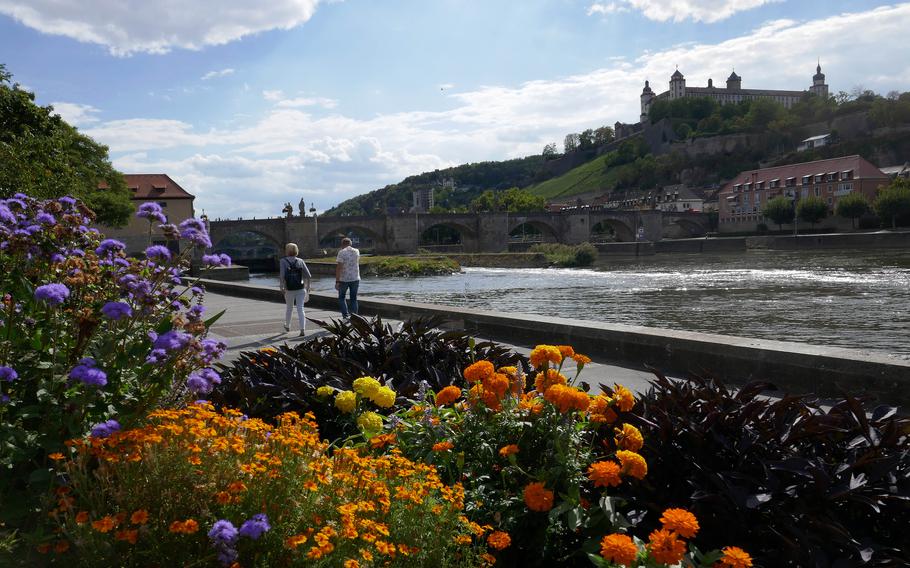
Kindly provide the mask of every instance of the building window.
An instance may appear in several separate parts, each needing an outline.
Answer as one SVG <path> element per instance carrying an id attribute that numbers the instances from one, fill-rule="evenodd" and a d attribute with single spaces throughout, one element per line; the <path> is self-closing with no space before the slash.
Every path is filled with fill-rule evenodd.
<path id="1" fill-rule="evenodd" d="M 821 190 L 818 186 L 816 186 L 814 192 L 816 197 L 820 196 Z"/>
<path id="2" fill-rule="evenodd" d="M 803 186 L 807 186 L 810 184 L 811 176 L 807 175 L 802 177 L 802 184 Z"/>

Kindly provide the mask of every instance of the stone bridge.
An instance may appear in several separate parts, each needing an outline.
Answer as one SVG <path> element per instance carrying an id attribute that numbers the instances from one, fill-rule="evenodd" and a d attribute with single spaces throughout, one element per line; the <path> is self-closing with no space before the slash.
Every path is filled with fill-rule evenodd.
<path id="1" fill-rule="evenodd" d="M 331 248 L 325 242 L 337 235 L 354 233 L 371 239 L 375 253 L 414 253 L 422 245 L 421 236 L 435 227 L 445 227 L 459 234 L 463 252 L 502 252 L 508 249 L 509 235 L 524 225 L 543 235 L 543 240 L 568 244 L 576 244 L 596 240 L 598 235 L 612 232 L 616 241 L 625 242 L 635 241 L 640 229 L 644 240 L 658 241 L 665 237 L 703 236 L 708 228 L 707 216 L 700 213 L 669 213 L 658 211 L 621 211 L 590 208 L 581 208 L 554 212 L 510 213 L 417 214 L 378 216 L 316 217 L 297 217 L 254 220 L 214 221 L 210 223 L 211 240 L 216 248 L 224 238 L 242 232 L 257 233 L 275 245 L 282 255 L 284 243 L 295 242 L 300 247 L 302 256 L 310 256 L 322 248 Z"/>

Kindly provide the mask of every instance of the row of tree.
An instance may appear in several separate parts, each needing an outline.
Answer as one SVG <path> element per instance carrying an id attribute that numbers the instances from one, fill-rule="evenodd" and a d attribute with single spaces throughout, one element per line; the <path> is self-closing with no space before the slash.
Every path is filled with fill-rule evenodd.
<path id="1" fill-rule="evenodd" d="M 565 136 L 563 144 L 563 152 L 567 154 L 578 151 L 585 151 L 594 149 L 613 141 L 615 136 L 613 128 L 609 126 L 602 126 L 595 129 L 587 129 L 579 133 L 570 133 Z M 556 143 L 550 143 L 543 148 L 542 155 L 546 161 L 558 158 L 560 154 Z"/>
<path id="2" fill-rule="evenodd" d="M 857 192 L 851 193 L 839 199 L 834 214 L 852 220 L 853 228 L 856 229 L 856 220 L 871 212 L 875 213 L 883 222 L 890 222 L 892 228 L 896 228 L 898 222 L 910 218 L 910 181 L 899 177 L 887 187 L 881 190 L 871 204 L 863 194 Z M 829 211 L 827 203 L 820 197 L 809 197 L 798 201 L 795 212 L 792 200 L 780 195 L 768 201 L 762 211 L 763 216 L 775 223 L 781 230 L 783 224 L 792 222 L 795 218 L 813 225 L 827 217 Z"/>

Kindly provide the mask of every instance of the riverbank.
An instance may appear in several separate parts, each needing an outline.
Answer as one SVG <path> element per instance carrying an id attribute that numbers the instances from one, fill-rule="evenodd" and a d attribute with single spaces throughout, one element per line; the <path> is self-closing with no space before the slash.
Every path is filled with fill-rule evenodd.
<path id="1" fill-rule="evenodd" d="M 422 255 L 410 255 L 406 256 L 360 256 L 360 272 L 362 277 L 410 277 L 452 274 L 461 271 L 461 265 L 455 260 L 444 255 L 434 255 L 430 256 Z M 336 264 L 334 258 L 321 258 L 319 259 L 306 259 L 307 265 L 314 276 L 334 276 Z"/>

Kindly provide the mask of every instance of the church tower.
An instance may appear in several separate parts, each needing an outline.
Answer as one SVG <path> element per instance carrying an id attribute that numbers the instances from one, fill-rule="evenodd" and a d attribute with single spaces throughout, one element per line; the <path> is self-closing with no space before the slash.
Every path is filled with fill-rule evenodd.
<path id="1" fill-rule="evenodd" d="M 728 78 L 726 82 L 728 90 L 735 91 L 741 90 L 742 78 L 736 74 L 734 70 Z"/>
<path id="2" fill-rule="evenodd" d="M 825 84 L 825 74 L 821 72 L 820 62 L 819 62 L 816 73 L 813 77 L 813 83 L 809 90 L 814 94 L 824 99 L 827 99 L 829 95 L 829 89 L 827 84 Z"/>
<path id="3" fill-rule="evenodd" d="M 669 99 L 672 100 L 685 97 L 686 88 L 686 84 L 684 76 L 677 68 L 671 77 L 670 82 Z"/>
<path id="4" fill-rule="evenodd" d="M 640 123 L 645 123 L 648 121 L 650 108 L 655 95 L 649 85 L 649 81 L 646 80 L 645 85 L 640 97 L 641 105 Z"/>

